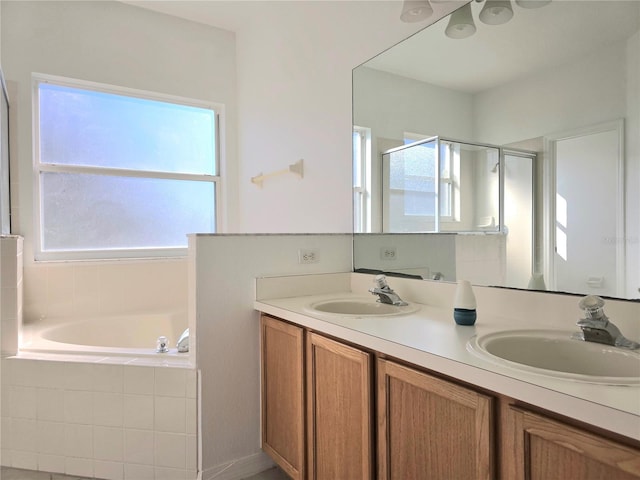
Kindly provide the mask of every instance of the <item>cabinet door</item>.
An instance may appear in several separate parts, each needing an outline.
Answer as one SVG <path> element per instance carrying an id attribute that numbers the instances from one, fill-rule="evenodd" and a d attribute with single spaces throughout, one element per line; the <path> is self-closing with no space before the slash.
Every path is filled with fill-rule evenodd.
<path id="1" fill-rule="evenodd" d="M 347 480 L 370 479 L 373 475 L 371 367 L 370 354 L 310 332 L 307 337 L 307 417 L 308 471 L 309 479 L 328 480 Z"/>
<path id="2" fill-rule="evenodd" d="M 304 438 L 304 333 L 302 328 L 262 315 L 261 320 L 262 396 L 262 447 L 283 470 L 295 480 L 305 479 Z"/>
<path id="3" fill-rule="evenodd" d="M 390 361 L 379 359 L 378 367 L 378 478 L 396 480 L 437 479 L 441 480 L 478 479 L 493 479 L 494 467 L 492 398 L 411 368 Z"/>
<path id="4" fill-rule="evenodd" d="M 515 462 L 511 469 L 512 478 L 534 480 L 562 479 L 617 480 L 628 480 L 640 478 L 640 451 L 540 415 L 511 407 L 512 429 L 513 434 L 512 455 L 505 451 L 504 457 Z"/>

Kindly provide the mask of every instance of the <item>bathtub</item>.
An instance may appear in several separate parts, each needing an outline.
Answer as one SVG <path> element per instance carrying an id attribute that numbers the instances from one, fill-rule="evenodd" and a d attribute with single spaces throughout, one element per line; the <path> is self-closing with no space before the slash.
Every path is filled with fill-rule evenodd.
<path id="1" fill-rule="evenodd" d="M 188 353 L 178 353 L 175 344 L 182 333 L 187 327 L 186 315 L 168 314 L 139 314 L 135 315 L 100 317 L 85 319 L 50 319 L 23 323 L 19 349 L 19 356 L 40 355 L 76 356 L 78 361 L 99 361 L 103 363 L 145 363 L 150 364 L 171 363 L 177 366 L 190 366 Z M 156 353 L 156 343 L 159 336 L 168 337 L 171 350 L 167 353 Z"/>
<path id="2" fill-rule="evenodd" d="M 93 478 L 152 478 L 160 472 L 163 478 L 198 479 L 199 411 L 199 373 L 195 366 L 195 352 L 177 353 L 175 343 L 187 325 L 185 315 L 149 314 L 80 319 L 50 319 L 24 323 L 18 353 L 0 359 L 2 393 L 19 400 L 6 403 L 20 407 L 3 408 L 2 429 L 2 465 Z M 170 338 L 170 353 L 156 353 L 156 338 L 161 335 Z M 125 441 L 135 440 L 134 449 L 126 447 Z M 38 437 L 38 441 L 15 440 Z M 68 441 L 70 433 L 74 441 Z"/>

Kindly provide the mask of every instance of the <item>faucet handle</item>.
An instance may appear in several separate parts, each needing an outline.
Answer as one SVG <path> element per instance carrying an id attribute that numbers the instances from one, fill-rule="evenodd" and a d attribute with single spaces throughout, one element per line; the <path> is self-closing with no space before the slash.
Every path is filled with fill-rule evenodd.
<path id="1" fill-rule="evenodd" d="M 386 280 L 386 276 L 383 274 L 378 274 L 380 275 L 376 275 L 374 280 L 375 282 L 376 287 L 381 289 L 388 288 L 389 288 L 388 284 Z"/>
<path id="2" fill-rule="evenodd" d="M 594 295 L 588 295 L 581 299 L 578 305 L 580 309 L 584 310 L 587 319 L 593 319 L 591 320 L 606 322 L 608 319 L 604 312 L 604 306 L 605 302 L 601 297 Z"/>

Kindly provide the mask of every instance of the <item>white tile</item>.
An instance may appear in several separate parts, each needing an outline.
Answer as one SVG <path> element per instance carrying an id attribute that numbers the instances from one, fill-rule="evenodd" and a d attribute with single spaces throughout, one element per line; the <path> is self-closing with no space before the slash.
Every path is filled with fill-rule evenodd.
<path id="1" fill-rule="evenodd" d="M 65 457 L 58 455 L 38 454 L 37 457 L 38 465 L 38 469 L 41 471 L 56 473 L 65 473 Z"/>
<path id="2" fill-rule="evenodd" d="M 3 449 L 9 449 L 13 448 L 13 434 L 12 419 L 9 417 L 2 417 L 1 419 L 0 434 L 1 432 L 0 444 Z"/>
<path id="3" fill-rule="evenodd" d="M 93 477 L 93 461 L 90 459 L 70 457 L 65 457 L 65 473 L 68 475 L 74 475 L 86 477 Z"/>
<path id="4" fill-rule="evenodd" d="M 187 370 L 186 375 L 186 397 L 192 399 L 196 399 L 198 390 L 197 387 L 197 370 Z"/>
<path id="5" fill-rule="evenodd" d="M 125 472 L 125 480 L 155 480 L 155 474 L 153 466 L 130 464 L 125 464 L 124 468 Z"/>
<path id="6" fill-rule="evenodd" d="M 64 391 L 64 419 L 66 423 L 88 424 L 92 424 L 93 420 L 93 396 L 92 392 L 82 391 Z"/>
<path id="7" fill-rule="evenodd" d="M 3 319 L 13 319 L 17 318 L 18 304 L 18 290 L 17 285 L 9 287 L 5 286 L 3 282 L 2 293 L 2 303 L 0 306 L 0 313 Z M 3 324 L 3 327 L 7 326 Z M 3 330 L 3 335 L 5 333 Z"/>
<path id="8" fill-rule="evenodd" d="M 37 443 L 38 453 L 41 453 L 55 455 L 65 455 L 65 425 L 61 423 L 42 421 L 37 421 Z"/>
<path id="9" fill-rule="evenodd" d="M 152 430 L 154 427 L 154 397 L 146 395 L 124 395 L 124 426 L 128 428 Z"/>
<path id="10" fill-rule="evenodd" d="M 123 395 L 118 393 L 93 392 L 93 424 L 95 425 L 119 427 L 123 426 Z"/>
<path id="11" fill-rule="evenodd" d="M 90 425 L 82 425 L 66 424 L 65 427 L 64 450 L 66 456 L 70 457 L 89 458 L 93 458 L 93 427 Z"/>
<path id="12" fill-rule="evenodd" d="M 169 467 L 173 468 L 184 469 L 186 464 L 186 459 L 185 455 L 186 449 L 186 436 L 181 434 L 163 433 L 156 432 L 155 435 L 154 455 L 155 465 L 161 467 Z"/>
<path id="13" fill-rule="evenodd" d="M 95 460 L 94 463 L 94 474 L 96 478 L 108 480 L 124 480 L 124 464 L 117 462 L 110 462 Z"/>
<path id="14" fill-rule="evenodd" d="M 197 435 L 187 435 L 186 440 L 186 468 L 189 470 L 197 470 L 198 465 L 197 460 L 197 452 L 198 448 L 197 443 Z"/>
<path id="15" fill-rule="evenodd" d="M 19 418 L 36 419 L 36 387 L 11 386 L 9 389 L 10 415 L 15 418 Z"/>
<path id="16" fill-rule="evenodd" d="M 38 372 L 43 362 L 35 360 L 15 359 L 11 361 L 10 374 L 11 376 L 9 380 L 12 385 L 21 386 L 28 386 L 37 387 L 38 385 L 39 376 Z"/>
<path id="17" fill-rule="evenodd" d="M 37 419 L 42 420 L 58 422 L 64 422 L 64 391 L 58 389 L 38 388 L 37 391 Z"/>
<path id="18" fill-rule="evenodd" d="M 185 415 L 186 413 L 186 434 L 197 434 L 198 429 L 197 414 L 197 403 L 196 399 L 187 399 L 186 402 Z"/>
<path id="19" fill-rule="evenodd" d="M 154 429 L 161 432 L 186 433 L 185 412 L 185 398 L 169 397 L 155 396 L 155 412 Z"/>
<path id="20" fill-rule="evenodd" d="M 12 465 L 12 451 L 8 449 L 3 447 L 0 451 L 0 463 L 2 466 L 11 467 Z"/>
<path id="21" fill-rule="evenodd" d="M 154 395 L 154 385 L 155 369 L 151 367 L 126 367 L 124 370 L 124 393 Z"/>
<path id="22" fill-rule="evenodd" d="M 3 417 L 10 417 L 10 397 L 11 385 L 2 378 L 2 383 L 0 386 L 0 415 Z M 6 377 L 7 375 L 4 369 L 5 364 L 3 361 L 2 366 L 2 371 L 0 376 Z"/>
<path id="23" fill-rule="evenodd" d="M 73 315 L 73 270 L 63 263 L 59 265 L 52 265 L 48 266 L 46 271 L 47 279 L 47 294 L 46 292 L 47 309 L 50 316 L 58 318 L 65 317 L 69 317 Z"/>
<path id="24" fill-rule="evenodd" d="M 11 467 L 29 470 L 37 470 L 38 466 L 37 461 L 37 453 L 30 451 L 21 451 L 13 450 L 11 456 L 12 458 Z"/>
<path id="25" fill-rule="evenodd" d="M 14 450 L 26 451 L 35 453 L 37 450 L 37 435 L 36 420 L 15 418 L 12 421 L 12 429 L 11 429 L 13 436 L 12 442 Z"/>
<path id="26" fill-rule="evenodd" d="M 127 429 L 125 432 L 125 437 L 124 460 L 127 463 L 150 465 L 154 465 L 154 432 L 142 430 L 133 430 Z"/>
<path id="27" fill-rule="evenodd" d="M 169 468 L 165 467 L 155 467 L 155 480 L 186 480 L 186 470 L 182 469 Z"/>
<path id="28" fill-rule="evenodd" d="M 37 386 L 43 388 L 59 389 L 63 388 L 67 370 L 69 363 L 52 361 L 51 362 L 43 361 L 37 371 Z"/>
<path id="29" fill-rule="evenodd" d="M 97 460 L 102 460 L 118 462 L 123 462 L 124 440 L 124 433 L 122 428 L 117 428 L 98 426 L 94 426 L 94 458 Z"/>
<path id="30" fill-rule="evenodd" d="M 92 364 L 76 363 L 67 363 L 65 370 L 64 381 L 63 385 L 66 390 L 73 390 L 92 391 L 93 379 L 92 377 L 93 373 Z"/>
<path id="31" fill-rule="evenodd" d="M 186 392 L 186 372 L 187 370 L 179 368 L 161 367 L 155 367 L 155 394 L 161 396 L 184 397 Z"/>
<path id="32" fill-rule="evenodd" d="M 93 366 L 93 391 L 101 392 L 123 393 L 124 377 L 124 369 L 122 365 L 101 365 L 97 364 Z"/>

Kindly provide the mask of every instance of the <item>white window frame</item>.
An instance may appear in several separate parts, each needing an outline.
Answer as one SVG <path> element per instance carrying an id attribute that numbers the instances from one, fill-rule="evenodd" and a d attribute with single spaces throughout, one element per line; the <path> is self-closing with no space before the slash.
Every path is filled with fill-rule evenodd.
<path id="1" fill-rule="evenodd" d="M 354 126 L 353 130 L 354 138 L 357 134 L 357 141 L 359 141 L 358 151 L 360 155 L 356 157 L 356 150 L 354 144 L 353 173 L 353 209 L 354 214 L 353 225 L 354 233 L 364 233 L 371 232 L 372 224 L 371 188 L 372 182 L 371 128 Z"/>
<path id="2" fill-rule="evenodd" d="M 92 174 L 127 177 L 199 181 L 209 182 L 214 185 L 215 199 L 215 231 L 218 232 L 221 224 L 222 207 L 221 203 L 222 195 L 221 156 L 220 133 L 223 129 L 224 106 L 220 104 L 176 96 L 105 84 L 50 75 L 34 73 L 32 77 L 33 153 L 34 225 L 35 238 L 34 247 L 35 261 L 78 260 L 115 260 L 120 259 L 182 257 L 187 256 L 187 247 L 160 248 L 147 247 L 123 249 L 67 250 L 43 251 L 41 174 L 46 172 Z M 216 118 L 215 144 L 214 161 L 215 175 L 182 173 L 89 166 L 50 164 L 41 164 L 40 139 L 39 85 L 45 83 L 118 95 L 214 110 Z"/>
<path id="3" fill-rule="evenodd" d="M 458 222 L 460 217 L 459 211 L 460 195 L 460 188 L 459 183 L 460 177 L 459 173 L 460 169 L 460 153 L 459 148 L 454 147 L 454 142 L 448 140 L 440 139 L 438 145 L 447 145 L 447 155 L 439 155 L 440 170 L 438 190 L 438 204 L 436 208 L 440 209 L 439 222 L 449 223 Z M 442 184 L 446 184 L 450 190 L 448 210 L 451 215 L 442 215 L 441 196 L 440 188 Z M 419 141 L 435 137 L 411 132 L 404 132 L 404 140 Z M 424 218 L 430 221 L 434 221 L 436 216 L 424 216 Z"/>

